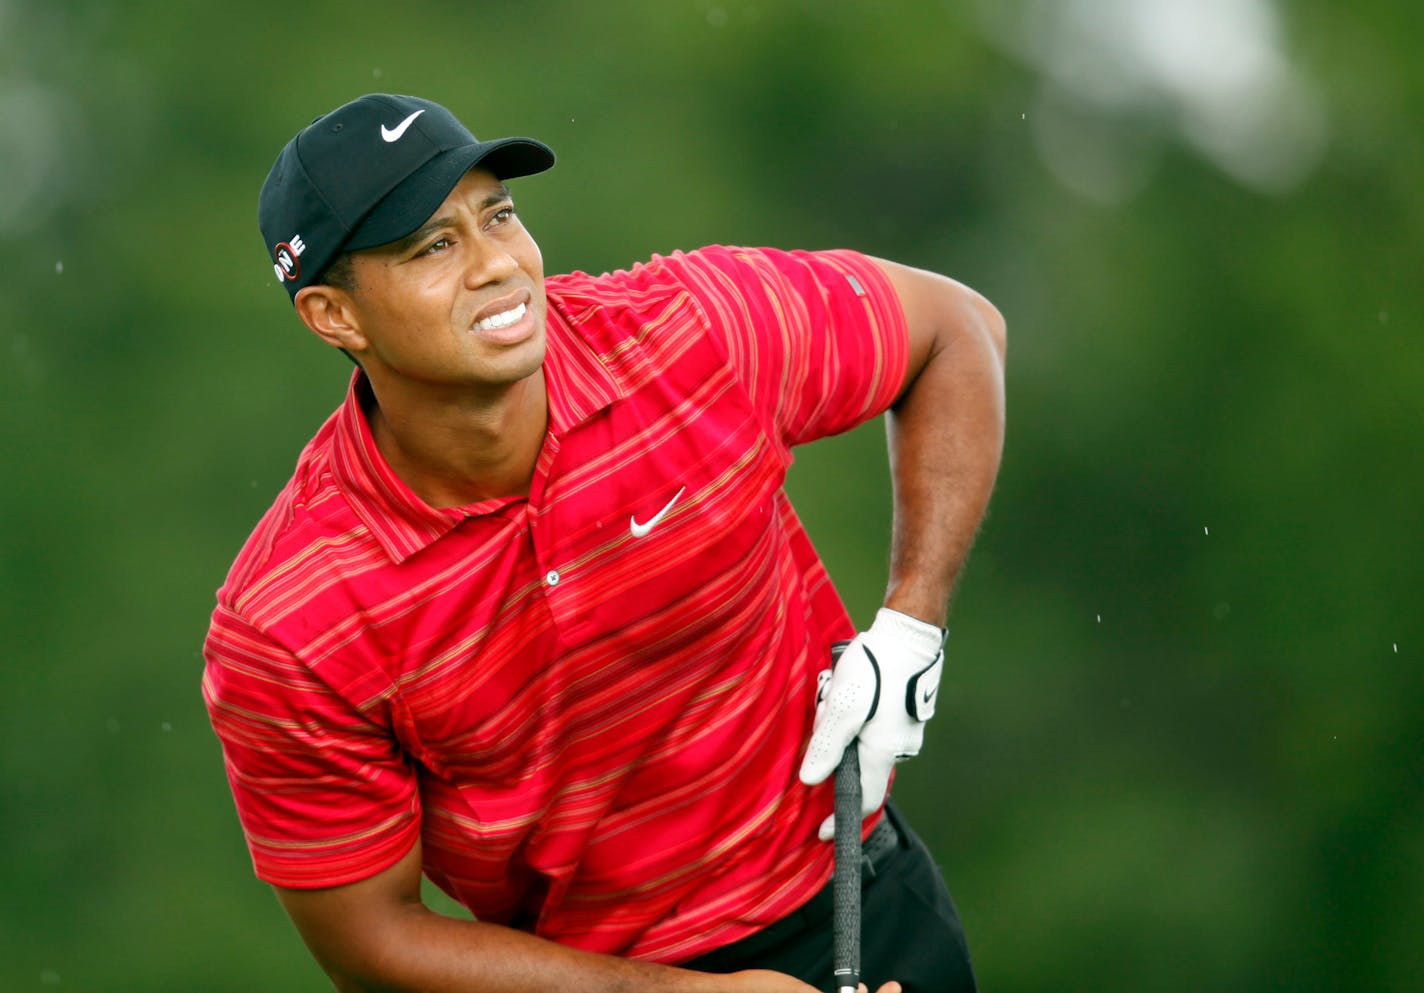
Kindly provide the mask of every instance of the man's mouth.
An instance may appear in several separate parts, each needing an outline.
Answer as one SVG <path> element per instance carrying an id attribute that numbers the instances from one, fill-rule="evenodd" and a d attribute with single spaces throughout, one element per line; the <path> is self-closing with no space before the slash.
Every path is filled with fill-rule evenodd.
<path id="1" fill-rule="evenodd" d="M 527 305 L 522 302 L 507 310 L 490 315 L 477 322 L 474 326 L 476 330 L 484 332 L 503 329 L 512 325 L 523 319 L 527 312 Z"/>

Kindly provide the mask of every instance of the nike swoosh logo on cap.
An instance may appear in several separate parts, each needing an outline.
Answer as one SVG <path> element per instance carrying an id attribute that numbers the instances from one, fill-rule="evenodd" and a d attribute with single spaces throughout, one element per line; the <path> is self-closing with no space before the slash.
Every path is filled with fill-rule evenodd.
<path id="1" fill-rule="evenodd" d="M 662 509 L 645 523 L 638 522 L 635 517 L 630 515 L 630 532 L 634 538 L 641 538 L 647 535 L 671 510 L 686 488 L 683 487 L 674 495 Z"/>
<path id="2" fill-rule="evenodd" d="M 424 113 L 423 108 L 414 112 L 403 120 L 392 130 L 381 124 L 381 136 L 385 142 L 390 143 L 398 141 L 417 117 Z"/>

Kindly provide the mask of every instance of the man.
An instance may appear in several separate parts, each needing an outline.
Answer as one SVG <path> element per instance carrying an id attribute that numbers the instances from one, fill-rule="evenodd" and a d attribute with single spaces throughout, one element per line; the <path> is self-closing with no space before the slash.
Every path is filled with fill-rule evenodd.
<path id="1" fill-rule="evenodd" d="M 1003 321 L 980 296 L 947 278 L 855 254 L 707 248 L 609 274 L 544 277 L 538 247 L 518 218 L 504 181 L 550 168 L 553 152 L 530 138 L 478 142 L 443 106 L 411 97 L 368 94 L 318 119 L 286 145 L 261 191 L 260 224 L 276 270 L 306 328 L 357 362 L 348 398 L 303 452 L 293 478 L 249 539 L 220 592 L 206 646 L 205 694 L 258 875 L 272 884 L 316 958 L 342 991 L 809 990 L 829 978 L 830 774 L 843 747 L 858 735 L 865 801 L 864 974 L 885 992 L 974 989 L 960 925 L 934 863 L 885 798 L 894 761 L 917 753 L 936 694 L 948 596 L 989 498 L 1003 440 Z M 831 644 L 855 631 L 781 488 L 793 445 L 848 429 L 888 408 L 894 508 L 889 591 L 873 626 L 854 640 L 816 701 Z M 446 918 L 421 904 L 421 872 L 471 910 L 476 921 Z"/>

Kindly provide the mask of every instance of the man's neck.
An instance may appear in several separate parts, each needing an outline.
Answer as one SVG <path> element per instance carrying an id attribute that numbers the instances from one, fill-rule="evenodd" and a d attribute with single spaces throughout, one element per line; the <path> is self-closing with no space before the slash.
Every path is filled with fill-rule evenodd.
<path id="1" fill-rule="evenodd" d="M 373 383 L 363 405 L 375 443 L 396 475 L 430 506 L 440 508 L 463 506 L 485 499 L 528 495 L 534 467 L 547 430 L 548 406 L 543 369 L 491 396 L 452 401 L 423 399 L 417 401 L 378 392 Z"/>

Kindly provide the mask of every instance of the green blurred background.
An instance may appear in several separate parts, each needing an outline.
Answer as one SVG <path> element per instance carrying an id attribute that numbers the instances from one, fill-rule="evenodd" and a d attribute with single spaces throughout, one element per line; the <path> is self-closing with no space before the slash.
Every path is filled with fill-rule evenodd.
<path id="1" fill-rule="evenodd" d="M 292 991 L 328 988 L 266 887 L 253 878 L 199 694 L 200 647 L 217 584 L 307 439 L 344 393 L 348 364 L 301 330 L 273 276 L 254 223 L 257 188 L 284 140 L 320 112 L 373 89 L 420 94 L 448 104 L 481 135 L 534 134 L 556 146 L 559 168 L 514 188 L 551 271 L 612 269 L 656 253 L 713 242 L 860 249 L 956 276 L 995 300 L 1010 323 L 1009 440 L 997 494 L 952 612 L 951 664 L 925 756 L 903 767 L 898 794 L 940 860 L 957 896 L 985 991 L 1424 990 L 1424 693 L 1419 511 L 1424 410 L 1419 266 L 1424 204 L 1421 8 L 1395 0 L 1006 0 L 975 3 L 692 0 L 586 3 L 124 3 L 0 0 L 0 407 L 6 471 L 0 494 L 0 990 Z M 881 426 L 803 449 L 790 485 L 858 620 L 869 620 L 883 584 L 888 520 Z"/>

